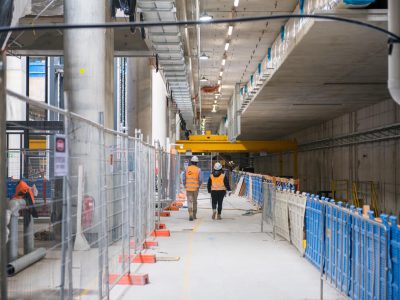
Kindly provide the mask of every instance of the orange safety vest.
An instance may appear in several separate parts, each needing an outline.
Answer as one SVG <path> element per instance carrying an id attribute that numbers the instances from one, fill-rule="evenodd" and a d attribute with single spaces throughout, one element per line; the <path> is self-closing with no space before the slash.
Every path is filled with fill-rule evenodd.
<path id="1" fill-rule="evenodd" d="M 199 184 L 200 170 L 201 169 L 196 166 L 192 165 L 190 167 L 189 165 L 186 171 L 186 191 L 197 191 L 199 188 Z"/>
<path id="2" fill-rule="evenodd" d="M 35 203 L 35 199 L 34 194 L 32 188 L 24 181 L 22 179 L 16 187 L 15 194 L 13 197 L 15 199 L 23 199 L 23 196 L 28 193 L 29 193 L 33 204 Z"/>
<path id="3" fill-rule="evenodd" d="M 218 191 L 226 191 L 226 188 L 224 182 L 225 175 L 223 174 L 219 175 L 221 176 L 215 177 L 213 176 L 215 175 L 211 175 L 211 190 Z"/>

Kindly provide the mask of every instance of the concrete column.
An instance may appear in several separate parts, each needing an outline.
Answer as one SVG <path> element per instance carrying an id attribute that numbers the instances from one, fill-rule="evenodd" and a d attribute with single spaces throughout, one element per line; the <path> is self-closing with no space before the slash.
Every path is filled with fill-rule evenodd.
<path id="1" fill-rule="evenodd" d="M 113 88 L 114 74 L 113 70 L 114 58 L 114 34 L 112 29 L 79 29 L 75 30 L 66 30 L 64 34 L 65 80 L 64 89 L 68 96 L 68 109 L 92 121 L 102 123 L 108 128 L 113 128 L 114 122 Z M 78 181 L 77 177 L 79 165 L 84 166 L 84 194 L 92 197 L 97 208 L 101 207 L 102 191 L 103 187 L 99 186 L 101 170 L 100 161 L 104 163 L 104 149 L 99 145 L 102 134 L 99 130 L 82 122 L 77 122 L 73 120 L 69 126 L 69 145 L 71 182 L 69 182 L 70 193 L 73 197 L 73 205 L 72 216 L 76 216 L 76 209 Z M 72 24 L 80 24 L 84 23 L 93 24 L 111 21 L 109 0 L 65 0 L 64 5 L 64 15 L 65 23 Z M 99 211 L 95 211 L 94 223 L 98 222 Z M 76 220 L 72 220 L 73 232 L 75 232 Z M 105 140 L 106 147 L 113 139 L 109 138 Z M 94 234 L 100 229 L 95 227 Z"/>
<path id="2" fill-rule="evenodd" d="M 77 30 L 66 30 L 64 34 L 65 78 L 65 91 L 68 92 L 69 100 L 70 110 L 83 116 L 95 122 L 99 122 L 99 113 L 104 113 L 104 118 L 105 126 L 109 128 L 113 128 L 113 86 L 114 76 L 113 71 L 114 57 L 113 30 L 109 29 L 79 29 Z M 109 1 L 105 0 L 68 0 L 64 2 L 64 12 L 65 22 L 69 24 L 86 23 L 90 24 L 107 22 L 111 20 L 110 12 Z"/>
<path id="3" fill-rule="evenodd" d="M 149 140 L 152 141 L 152 86 L 153 82 L 152 77 L 152 67 L 148 58 L 128 58 L 127 65 L 127 118 L 128 134 L 133 137 L 135 129 L 140 129 L 144 136 L 145 141 L 149 136 Z"/>

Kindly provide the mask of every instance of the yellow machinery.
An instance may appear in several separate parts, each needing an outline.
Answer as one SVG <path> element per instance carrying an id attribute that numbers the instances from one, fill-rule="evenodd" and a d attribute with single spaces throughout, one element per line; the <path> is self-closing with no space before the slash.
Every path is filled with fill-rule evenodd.
<path id="1" fill-rule="evenodd" d="M 297 142 L 293 140 L 282 140 L 260 141 L 242 141 L 230 142 L 227 136 L 209 135 L 201 135 L 197 136 L 190 136 L 188 140 L 179 140 L 175 142 L 179 145 L 175 148 L 181 153 L 184 153 L 188 151 L 195 153 L 200 153 L 219 152 L 223 153 L 242 152 L 264 152 L 275 153 L 297 151 Z"/>
<path id="2" fill-rule="evenodd" d="M 230 142 L 227 136 L 205 134 L 207 135 L 191 135 L 188 140 L 180 140 L 176 141 L 176 150 L 181 153 L 185 153 L 189 152 L 194 153 L 209 153 L 213 152 L 220 153 L 258 153 L 262 152 L 271 153 L 282 153 L 289 152 L 293 153 L 293 167 L 294 177 L 298 178 L 297 155 L 298 146 L 296 140 L 280 140 L 258 141 L 240 141 Z M 283 173 L 283 160 L 280 164 Z"/>
<path id="3" fill-rule="evenodd" d="M 335 200 L 347 203 L 350 202 L 357 207 L 361 207 L 365 205 L 369 204 L 371 209 L 375 211 L 375 214 L 379 213 L 379 204 L 376 183 L 369 181 L 355 181 L 351 182 L 348 180 L 332 180 L 331 184 L 332 194 Z M 350 193 L 350 182 L 351 184 L 351 196 Z"/>
<path id="4" fill-rule="evenodd" d="M 368 204 L 370 205 L 370 209 L 374 211 L 376 216 L 379 212 L 379 206 L 378 195 L 376 185 L 375 183 L 371 181 L 367 181 L 363 182 L 359 181 L 360 182 L 353 182 L 352 185 L 352 192 L 353 204 L 358 207 L 361 207 Z"/>

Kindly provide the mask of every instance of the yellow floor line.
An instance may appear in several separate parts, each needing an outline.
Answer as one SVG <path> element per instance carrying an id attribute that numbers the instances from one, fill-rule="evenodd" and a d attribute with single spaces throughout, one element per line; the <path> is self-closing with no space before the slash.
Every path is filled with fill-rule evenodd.
<path id="1" fill-rule="evenodd" d="M 198 230 L 202 222 L 202 219 L 197 219 L 196 223 L 193 229 L 190 233 L 189 239 L 188 252 L 184 269 L 183 284 L 182 296 L 182 300 L 188 300 L 189 298 L 190 275 L 190 269 L 192 260 L 193 248 L 193 244 L 194 234 L 199 231 Z"/>

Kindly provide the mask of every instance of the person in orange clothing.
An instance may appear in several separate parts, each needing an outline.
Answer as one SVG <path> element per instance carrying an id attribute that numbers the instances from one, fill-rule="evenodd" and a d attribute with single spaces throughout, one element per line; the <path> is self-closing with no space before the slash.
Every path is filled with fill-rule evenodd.
<path id="1" fill-rule="evenodd" d="M 208 181 L 207 188 L 209 193 L 211 193 L 212 203 L 212 210 L 213 208 L 212 219 L 218 218 L 216 219 L 221 220 L 221 216 L 223 200 L 228 190 L 230 194 L 231 189 L 230 188 L 228 176 L 225 175 L 221 165 L 218 161 L 214 166 L 213 171 Z M 218 206 L 218 211 L 217 210 Z"/>
<path id="2" fill-rule="evenodd" d="M 183 182 L 186 189 L 187 195 L 188 206 L 189 216 L 189 221 L 192 221 L 197 218 L 197 200 L 199 192 L 199 189 L 202 183 L 201 174 L 201 169 L 197 165 L 199 161 L 198 156 L 193 156 L 191 159 L 191 165 L 187 167 L 186 171 L 183 175 Z"/>
<path id="3" fill-rule="evenodd" d="M 14 196 L 10 203 L 10 206 L 14 205 L 15 202 L 19 202 L 20 207 L 22 208 L 26 208 L 27 211 L 35 218 L 39 217 L 38 216 L 37 212 L 34 205 L 35 203 L 35 198 L 33 190 L 33 188 L 28 185 L 24 180 L 19 180 L 18 184 L 17 184 Z M 24 202 L 26 203 L 22 203 L 22 201 Z"/>

